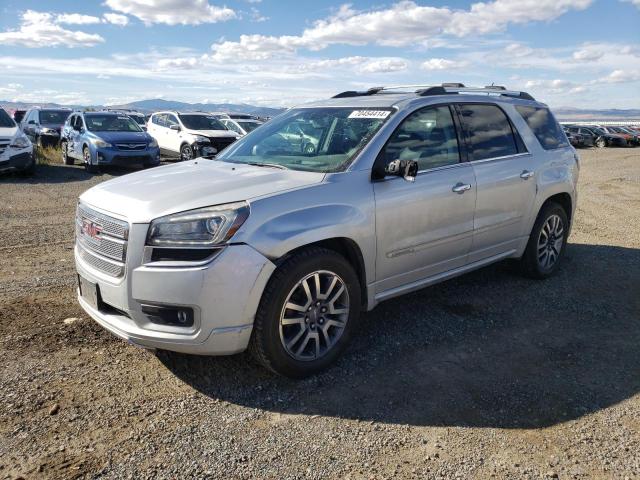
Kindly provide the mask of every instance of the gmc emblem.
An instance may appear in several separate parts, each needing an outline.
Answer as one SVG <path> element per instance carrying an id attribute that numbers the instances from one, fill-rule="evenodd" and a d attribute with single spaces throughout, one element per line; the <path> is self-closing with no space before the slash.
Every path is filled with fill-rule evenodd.
<path id="1" fill-rule="evenodd" d="M 82 233 L 90 238 L 98 240 L 99 239 L 99 235 L 102 231 L 102 226 L 91 221 L 84 219 L 82 225 Z"/>

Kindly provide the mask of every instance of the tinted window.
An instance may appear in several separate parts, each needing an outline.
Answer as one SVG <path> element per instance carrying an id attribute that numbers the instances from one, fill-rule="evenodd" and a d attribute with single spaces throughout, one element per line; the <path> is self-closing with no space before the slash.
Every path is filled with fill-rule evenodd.
<path id="1" fill-rule="evenodd" d="M 567 145 L 566 136 L 551 113 L 548 108 L 535 107 L 515 106 L 516 110 L 520 113 L 544 149 L 548 150 L 562 147 Z"/>
<path id="2" fill-rule="evenodd" d="M 84 115 L 88 130 L 93 131 L 108 131 L 131 132 L 138 132 L 142 131 L 135 121 L 133 121 L 128 115 L 96 114 L 89 115 Z"/>
<path id="3" fill-rule="evenodd" d="M 227 128 L 217 119 L 213 117 L 204 115 L 192 115 L 188 114 L 186 115 L 180 115 L 180 118 L 185 127 L 194 130 L 227 130 Z"/>
<path id="4" fill-rule="evenodd" d="M 163 118 L 164 116 L 160 114 L 156 115 L 153 115 L 152 118 L 152 123 L 162 126 L 164 125 Z"/>
<path id="5" fill-rule="evenodd" d="M 173 125 L 179 125 L 177 119 L 174 115 L 170 114 L 165 114 L 164 116 L 165 122 L 165 126 L 169 128 Z"/>
<path id="6" fill-rule="evenodd" d="M 5 128 L 11 128 L 15 126 L 14 122 L 8 114 L 2 109 L 0 109 L 0 127 Z"/>
<path id="7" fill-rule="evenodd" d="M 465 105 L 460 105 L 461 120 L 469 142 L 470 160 L 480 160 L 517 154 L 519 152 L 518 143 L 514 135 L 510 122 L 502 110 L 494 105 Z"/>
<path id="8" fill-rule="evenodd" d="M 66 120 L 70 113 L 69 111 L 51 110 L 40 110 L 40 124 L 63 124 Z"/>
<path id="9" fill-rule="evenodd" d="M 423 170 L 459 163 L 459 150 L 456 132 L 449 107 L 443 106 L 441 107 L 422 109 L 408 116 L 393 134 L 385 147 L 384 158 L 386 163 L 399 159 L 404 160 L 414 160 L 418 162 L 419 170 Z"/>

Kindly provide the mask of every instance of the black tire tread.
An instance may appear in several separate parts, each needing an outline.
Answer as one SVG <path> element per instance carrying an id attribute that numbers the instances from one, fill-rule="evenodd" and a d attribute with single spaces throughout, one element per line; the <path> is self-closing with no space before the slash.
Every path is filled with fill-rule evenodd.
<path id="1" fill-rule="evenodd" d="M 556 267 L 549 273 L 542 274 L 537 267 L 537 234 L 543 223 L 554 210 L 559 210 L 564 213 L 565 232 L 566 232 L 560 256 L 556 265 L 560 262 L 567 244 L 569 227 L 568 215 L 563 206 L 553 201 L 549 201 L 543 205 L 539 212 L 533 227 L 524 253 L 520 260 L 520 268 L 523 274 L 528 277 L 534 279 L 543 279 L 547 278 L 557 271 Z"/>

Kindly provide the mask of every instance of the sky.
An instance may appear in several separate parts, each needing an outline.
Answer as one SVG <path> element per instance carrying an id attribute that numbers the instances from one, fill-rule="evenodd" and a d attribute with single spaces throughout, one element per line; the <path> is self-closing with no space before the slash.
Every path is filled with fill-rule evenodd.
<path id="1" fill-rule="evenodd" d="M 265 106 L 285 107 L 328 97 L 342 91 L 384 85 L 462 83 L 469 86 L 500 85 L 527 92 L 553 107 L 600 108 L 640 108 L 640 0 L 488 0 L 480 3 L 457 0 L 404 0 L 386 3 L 358 1 L 347 3 L 325 0 L 83 0 L 0 0 L 0 100 L 73 104 L 120 104 L 149 98 L 208 103 L 243 103 Z"/>

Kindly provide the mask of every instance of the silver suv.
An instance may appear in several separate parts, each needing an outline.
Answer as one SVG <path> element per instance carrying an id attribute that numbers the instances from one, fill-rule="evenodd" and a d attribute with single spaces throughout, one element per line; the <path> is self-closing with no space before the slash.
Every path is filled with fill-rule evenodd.
<path id="1" fill-rule="evenodd" d="M 229 146 L 213 160 L 199 159 L 123 176 L 91 188 L 80 197 L 77 212 L 76 264 L 79 277 L 79 303 L 98 323 L 116 335 L 140 346 L 204 355 L 227 355 L 250 349 L 261 364 L 280 374 L 299 378 L 319 371 L 335 361 L 358 330 L 359 315 L 382 301 L 505 259 L 518 259 L 527 275 L 539 279 L 554 274 L 562 258 L 575 208 L 579 160 L 548 108 L 526 93 L 506 90 L 502 87 L 468 88 L 456 83 L 439 86 L 377 88 L 362 92 L 344 92 L 328 100 L 291 109 Z M 313 139 L 314 149 L 308 149 L 289 133 L 294 129 Z"/>

